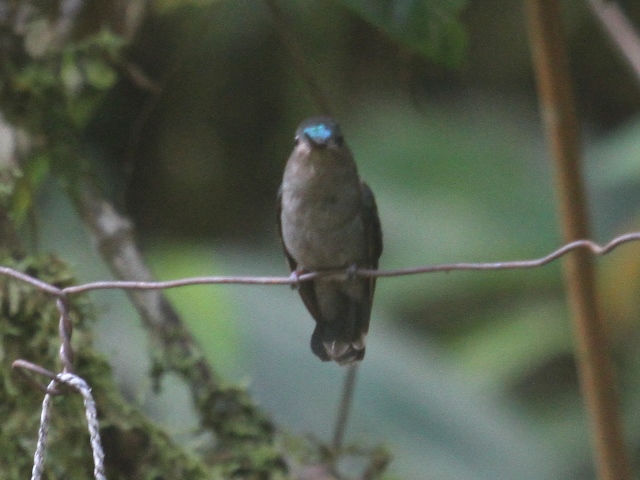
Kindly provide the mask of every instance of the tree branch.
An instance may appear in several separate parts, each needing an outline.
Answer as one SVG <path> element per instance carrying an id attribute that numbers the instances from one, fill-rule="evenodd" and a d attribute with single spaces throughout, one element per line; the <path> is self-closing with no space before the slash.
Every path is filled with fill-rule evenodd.
<path id="1" fill-rule="evenodd" d="M 207 362 L 201 350 L 166 297 L 159 290 L 127 289 L 128 293 L 154 343 L 159 347 L 160 357 L 153 371 L 158 380 L 167 370 L 177 372 L 188 382 L 195 405 L 199 412 L 203 426 L 214 431 L 222 445 L 236 440 L 235 435 L 228 427 L 229 421 L 251 433 L 257 441 L 272 442 L 274 427 L 263 413 L 257 409 L 245 390 L 222 387 L 220 380 Z M 83 221 L 88 228 L 99 252 L 116 277 L 132 283 L 152 283 L 152 276 L 135 242 L 132 224 L 115 210 L 111 204 L 96 194 L 86 183 L 74 197 L 76 206 Z"/>

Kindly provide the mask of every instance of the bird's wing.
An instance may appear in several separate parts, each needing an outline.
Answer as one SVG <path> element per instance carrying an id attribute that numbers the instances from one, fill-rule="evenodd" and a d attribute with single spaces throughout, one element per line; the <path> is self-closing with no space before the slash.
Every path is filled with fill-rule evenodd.
<path id="1" fill-rule="evenodd" d="M 368 248 L 369 248 L 368 257 L 370 264 L 370 268 L 378 269 L 378 261 L 382 253 L 383 249 L 382 232 L 377 207 L 373 193 L 370 188 L 365 182 L 361 182 L 361 186 L 363 207 L 363 218 L 369 241 Z"/>
<path id="2" fill-rule="evenodd" d="M 361 182 L 361 187 L 363 207 L 363 220 L 366 230 L 366 237 L 368 240 L 368 265 L 362 267 L 369 268 L 378 269 L 378 262 L 383 250 L 382 232 L 377 207 L 373 193 L 369 186 L 365 182 Z M 372 276 L 369 283 L 369 292 L 370 306 L 373 302 L 373 297 L 376 283 L 376 279 Z M 368 331 L 368 324 L 365 330 Z"/>
<path id="3" fill-rule="evenodd" d="M 314 286 L 314 281 L 300 282 L 296 287 L 306 307 L 314 319 L 318 322 L 323 321 L 322 320 Z M 289 267 L 292 272 L 297 269 L 297 262 L 288 251 L 286 247 L 282 233 L 282 222 L 281 218 L 282 206 L 282 188 L 279 188 L 277 196 L 277 218 L 278 232 L 281 242 L 287 261 Z"/>
<path id="4" fill-rule="evenodd" d="M 282 208 L 282 186 L 278 189 L 277 198 L 277 203 L 276 208 L 277 218 L 278 234 L 283 248 L 290 271 L 294 271 L 297 267 L 297 263 L 287 250 L 282 233 L 282 222 L 281 218 Z"/>

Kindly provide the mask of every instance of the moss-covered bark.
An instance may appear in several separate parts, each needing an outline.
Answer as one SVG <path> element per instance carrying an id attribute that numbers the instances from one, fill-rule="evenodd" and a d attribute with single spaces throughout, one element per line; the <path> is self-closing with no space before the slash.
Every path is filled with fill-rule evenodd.
<path id="1" fill-rule="evenodd" d="M 176 445 L 162 429 L 147 418 L 139 408 L 124 399 L 115 385 L 108 362 L 92 348 L 90 330 L 91 306 L 85 297 L 74 297 L 70 303 L 70 316 L 74 325 L 72 341 L 75 355 L 75 372 L 90 384 L 99 411 L 100 429 L 106 456 L 107 475 L 109 479 L 196 479 L 223 478 L 285 478 L 285 468 L 279 452 L 271 442 L 242 441 L 247 425 L 239 426 L 232 421 L 226 428 L 237 435 L 237 444 L 226 447 L 213 457 L 210 465 L 194 454 Z M 0 414 L 3 424 L 0 440 L 0 469 L 5 479 L 29 478 L 40 418 L 43 394 L 19 376 L 11 367 L 12 361 L 22 358 L 55 372 L 59 370 L 57 357 L 60 343 L 58 332 L 59 317 L 54 297 L 20 281 L 0 275 Z M 92 478 L 93 464 L 82 400 L 79 395 L 70 392 L 54 398 L 45 478 Z M 62 260 L 52 256 L 14 258 L 0 254 L 0 264 L 14 268 L 59 287 L 73 284 L 73 276 Z M 233 387 L 233 394 L 236 398 L 239 388 Z M 225 418 L 218 418 L 217 422 L 224 424 Z M 47 383 L 49 379 L 37 379 Z"/>

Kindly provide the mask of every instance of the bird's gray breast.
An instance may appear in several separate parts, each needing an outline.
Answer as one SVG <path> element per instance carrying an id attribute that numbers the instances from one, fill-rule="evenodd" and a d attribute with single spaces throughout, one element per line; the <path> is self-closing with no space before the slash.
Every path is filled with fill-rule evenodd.
<path id="1" fill-rule="evenodd" d="M 291 182 L 283 181 L 281 219 L 283 240 L 289 253 L 296 261 L 299 267 L 309 269 L 343 267 L 362 261 L 366 253 L 365 229 L 362 217 L 362 204 L 359 180 L 353 181 L 302 185 Z"/>

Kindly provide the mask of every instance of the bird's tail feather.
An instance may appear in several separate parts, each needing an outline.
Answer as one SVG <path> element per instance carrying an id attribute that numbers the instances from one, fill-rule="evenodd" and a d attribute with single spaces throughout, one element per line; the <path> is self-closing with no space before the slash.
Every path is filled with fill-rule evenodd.
<path id="1" fill-rule="evenodd" d="M 355 362 L 360 361 L 364 358 L 365 350 L 366 332 L 364 326 L 359 322 L 353 320 L 340 323 L 329 324 L 317 323 L 316 327 L 311 338 L 311 348 L 314 354 L 319 357 L 322 361 L 335 361 L 341 365 L 347 365 Z"/>

